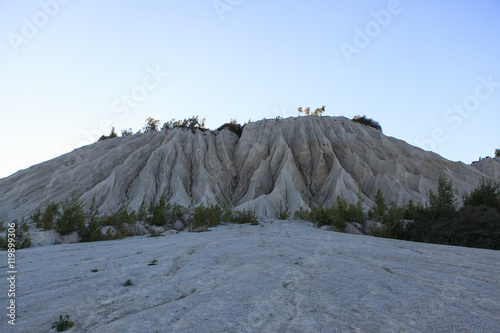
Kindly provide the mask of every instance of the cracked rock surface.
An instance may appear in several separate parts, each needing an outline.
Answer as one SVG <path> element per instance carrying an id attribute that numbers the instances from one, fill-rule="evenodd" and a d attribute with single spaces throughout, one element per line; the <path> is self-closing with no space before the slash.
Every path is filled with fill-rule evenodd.
<path id="1" fill-rule="evenodd" d="M 171 234 L 164 237 L 150 238 L 144 236 L 104 242 L 54 245 L 18 250 L 16 257 L 18 271 L 16 301 L 18 318 L 14 329 L 3 319 L 0 326 L 2 332 L 47 332 L 59 315 L 69 314 L 75 325 L 69 332 L 496 332 L 500 321 L 500 251 L 417 243 L 323 231 L 306 222 L 267 220 L 258 225 L 227 225 L 214 228 L 209 232 Z M 132 286 L 122 285 L 130 278 Z M 2 264 L 0 271 L 7 272 Z"/>

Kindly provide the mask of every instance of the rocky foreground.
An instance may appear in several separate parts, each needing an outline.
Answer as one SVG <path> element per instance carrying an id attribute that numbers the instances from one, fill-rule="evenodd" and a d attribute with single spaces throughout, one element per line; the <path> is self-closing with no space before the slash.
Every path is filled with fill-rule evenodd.
<path id="1" fill-rule="evenodd" d="M 15 327 L 8 325 L 5 316 L 0 325 L 1 332 L 48 332 L 51 324 L 62 314 L 69 314 L 75 325 L 69 332 L 384 332 L 498 332 L 500 319 L 500 252 L 496 251 L 407 242 L 346 234 L 320 230 L 307 222 L 266 220 L 259 225 L 225 225 L 202 233 L 174 232 L 158 238 L 137 237 L 105 242 L 54 245 L 24 249 L 17 252 L 18 274 L 16 300 L 18 316 Z M 3 263 L 0 278 L 5 280 L 7 268 Z M 133 285 L 123 286 L 128 279 Z"/>

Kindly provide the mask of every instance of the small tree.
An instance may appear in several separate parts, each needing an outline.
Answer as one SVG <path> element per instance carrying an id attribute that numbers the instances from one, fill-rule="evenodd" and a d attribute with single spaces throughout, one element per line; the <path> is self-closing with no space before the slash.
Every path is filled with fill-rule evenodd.
<path id="1" fill-rule="evenodd" d="M 384 197 L 381 190 L 379 189 L 378 188 L 375 198 L 375 206 L 371 208 L 370 217 L 376 220 L 382 220 L 387 210 L 387 205 L 386 205 Z"/>
<path id="2" fill-rule="evenodd" d="M 117 132 L 116 134 L 115 129 L 113 126 L 109 136 L 102 135 L 99 139 L 98 141 L 102 141 L 113 138 L 117 137 Z"/>
<path id="3" fill-rule="evenodd" d="M 239 124 L 238 124 L 236 119 L 231 119 L 229 123 L 226 123 L 221 126 L 217 129 L 217 131 L 221 131 L 226 128 L 240 137 L 241 137 L 243 129 L 243 127 Z"/>
<path id="4" fill-rule="evenodd" d="M 123 137 L 133 135 L 133 132 L 131 128 L 127 129 L 122 129 L 121 132 L 121 136 Z"/>
<path id="5" fill-rule="evenodd" d="M 321 108 L 314 109 L 316 110 L 312 112 L 313 117 L 314 116 L 322 116 L 325 111 L 326 106 L 325 108 L 324 104 Z"/>
<path id="6" fill-rule="evenodd" d="M 500 199 L 500 183 L 495 183 L 491 180 L 486 180 L 482 178 L 478 186 L 469 194 L 464 196 L 463 201 L 464 206 L 476 206 L 485 205 L 490 207 L 495 208 L 500 211 L 500 205 L 499 207 Z"/>
<path id="7" fill-rule="evenodd" d="M 297 108 L 299 113 L 304 113 L 304 115 L 309 116 L 309 115 L 316 116 L 322 116 L 325 111 L 326 106 L 323 106 L 320 108 L 315 109 L 315 111 L 311 112 L 310 107 L 308 107 L 304 110 L 303 111 L 302 107 Z"/>
<path id="8" fill-rule="evenodd" d="M 382 128 L 378 122 L 373 120 L 374 119 L 369 118 L 364 115 L 363 116 L 357 115 L 351 119 L 356 122 L 360 123 L 364 125 L 372 127 L 382 132 Z"/>
<path id="9" fill-rule="evenodd" d="M 500 157 L 500 149 L 496 149 L 495 152 L 495 157 Z"/>
<path id="10" fill-rule="evenodd" d="M 446 176 L 440 175 L 438 182 L 438 191 L 437 195 L 431 190 L 429 195 L 430 209 L 439 216 L 446 217 L 450 217 L 456 212 L 458 204 L 457 200 L 454 195 L 451 181 L 448 182 Z"/>
<path id="11" fill-rule="evenodd" d="M 80 234 L 83 234 L 85 227 L 85 214 L 82 205 L 74 194 L 71 199 L 68 199 L 62 203 L 61 208 L 62 210 L 60 214 L 56 219 L 54 228 L 59 234 L 63 235 L 67 235 L 75 231 L 76 231 Z"/>
<path id="12" fill-rule="evenodd" d="M 143 128 L 144 133 L 156 131 L 158 131 L 161 123 L 160 120 L 157 120 L 151 117 L 149 117 L 146 119 L 146 123 L 144 127 Z"/>
<path id="13" fill-rule="evenodd" d="M 166 201 L 166 193 L 163 193 L 160 198 L 157 204 L 153 201 L 150 203 L 149 212 L 151 215 L 148 219 L 148 223 L 159 226 L 165 225 L 168 221 L 168 207 Z"/>

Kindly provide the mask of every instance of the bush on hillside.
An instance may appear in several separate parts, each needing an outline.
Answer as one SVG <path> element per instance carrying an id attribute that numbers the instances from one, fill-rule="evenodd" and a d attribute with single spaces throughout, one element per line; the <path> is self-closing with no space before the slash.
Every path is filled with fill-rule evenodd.
<path id="1" fill-rule="evenodd" d="M 229 123 L 226 123 L 221 126 L 216 130 L 218 131 L 222 131 L 223 129 L 227 129 L 234 133 L 240 137 L 241 137 L 243 129 L 243 126 L 239 124 L 238 124 L 236 119 L 231 119 Z"/>
<path id="2" fill-rule="evenodd" d="M 111 134 L 107 136 L 103 135 L 97 140 L 99 141 L 103 141 L 105 140 L 114 138 L 118 136 L 116 132 L 115 133 L 115 129 L 113 126 L 112 129 L 110 133 Z"/>
<path id="3" fill-rule="evenodd" d="M 438 182 L 438 193 L 436 194 L 431 190 L 429 194 L 429 206 L 431 213 L 435 214 L 437 218 L 453 218 L 457 210 L 458 202 L 454 195 L 451 181 L 447 181 L 446 175 L 440 175 Z"/>
<path id="4" fill-rule="evenodd" d="M 463 196 L 463 206 L 477 206 L 484 205 L 489 207 L 494 208 L 500 211 L 500 183 L 495 183 L 491 180 L 486 180 L 482 178 L 479 184 L 472 192 L 467 195 Z"/>
<path id="5" fill-rule="evenodd" d="M 385 215 L 387 208 L 387 206 L 385 202 L 385 198 L 383 197 L 382 190 L 378 189 L 374 200 L 375 204 L 371 209 L 369 212 L 369 217 L 377 221 L 381 221 Z"/>
<path id="6" fill-rule="evenodd" d="M 356 204 L 348 204 L 344 198 L 338 196 L 336 202 L 330 207 L 326 208 L 322 206 L 313 207 L 308 211 L 302 208 L 294 213 L 296 217 L 313 222 L 319 227 L 326 225 L 334 227 L 337 231 L 344 231 L 347 222 L 362 222 L 367 218 L 363 209 L 363 200 L 360 193 Z"/>
<path id="7" fill-rule="evenodd" d="M 205 125 L 205 123 L 206 119 L 204 118 L 200 120 L 198 116 L 191 116 L 193 117 L 182 120 L 179 120 L 173 119 L 170 121 L 165 122 L 162 127 L 162 130 L 171 129 L 175 127 L 188 128 L 193 130 L 196 129 L 206 130 Z"/>
<path id="8" fill-rule="evenodd" d="M 427 214 L 422 215 L 414 222 L 408 225 L 407 232 L 407 240 L 459 246 L 476 247 L 500 250 L 500 213 L 496 210 L 487 206 L 482 205 L 480 206 L 466 206 L 462 207 L 454 218 L 450 218 L 436 217 L 427 210 Z"/>
<path id="9" fill-rule="evenodd" d="M 278 213 L 277 218 L 280 220 L 286 220 L 288 219 L 290 215 L 288 211 L 288 208 L 285 202 L 284 204 L 283 201 L 280 201 L 278 209 Z"/>
<path id="10" fill-rule="evenodd" d="M 495 157 L 500 157 L 500 149 L 496 149 L 495 152 Z"/>
<path id="11" fill-rule="evenodd" d="M 151 215 L 146 219 L 150 224 L 158 226 L 163 226 L 168 222 L 169 212 L 166 201 L 166 193 L 163 193 L 160 198 L 158 202 L 151 201 L 148 212 Z"/>
<path id="12" fill-rule="evenodd" d="M 6 228 L 3 227 L 3 221 L 0 225 L 6 232 L 5 236 L 2 238 L 0 238 L 0 248 L 7 249 L 12 248 L 12 245 L 9 246 L 9 243 L 13 244 L 14 248 L 17 250 L 24 248 L 30 247 L 32 245 L 32 241 L 31 237 L 29 233 L 29 224 L 23 219 L 20 223 L 16 220 L 7 224 Z M 13 237 L 9 237 L 9 234 L 15 236 Z"/>
<path id="13" fill-rule="evenodd" d="M 259 224 L 256 216 L 254 211 L 253 211 L 249 209 L 246 209 L 242 210 L 234 211 L 231 219 L 231 223 L 232 222 L 239 224 L 246 224 L 257 225 Z"/>
<path id="14" fill-rule="evenodd" d="M 159 130 L 161 122 L 160 121 L 155 119 L 150 116 L 144 121 L 146 122 L 144 127 L 143 128 L 143 132 L 145 133 L 157 131 Z"/>
<path id="15" fill-rule="evenodd" d="M 36 213 L 31 216 L 31 218 L 38 228 L 42 228 L 45 230 L 49 230 L 53 229 L 54 225 L 55 218 L 59 211 L 59 205 L 51 201 L 47 206 L 43 212 L 39 209 Z"/>
<path id="16" fill-rule="evenodd" d="M 355 116 L 354 116 L 352 120 L 356 122 L 360 123 L 364 125 L 372 127 L 382 132 L 382 128 L 379 123 L 370 118 L 367 118 L 364 114 L 363 116 L 357 115 Z"/>
<path id="17" fill-rule="evenodd" d="M 203 205 L 199 205 L 201 206 L 196 207 L 192 218 L 188 224 L 188 231 L 199 231 L 206 230 L 211 227 L 215 227 L 221 222 L 222 210 L 219 205 L 211 205 L 209 208 Z"/>
<path id="18" fill-rule="evenodd" d="M 84 232 L 85 226 L 85 214 L 82 205 L 78 200 L 75 194 L 71 199 L 68 199 L 61 204 L 61 211 L 58 215 L 55 221 L 54 228 L 60 235 L 67 235 L 71 233 L 76 231 L 80 234 Z"/>
<path id="19" fill-rule="evenodd" d="M 307 107 L 307 108 L 303 110 L 302 107 L 299 107 L 298 110 L 299 113 L 304 113 L 304 115 L 309 116 L 309 115 L 314 116 L 322 116 L 325 111 L 326 106 L 323 106 L 320 108 L 315 109 L 312 113 L 310 110 L 310 107 Z"/>

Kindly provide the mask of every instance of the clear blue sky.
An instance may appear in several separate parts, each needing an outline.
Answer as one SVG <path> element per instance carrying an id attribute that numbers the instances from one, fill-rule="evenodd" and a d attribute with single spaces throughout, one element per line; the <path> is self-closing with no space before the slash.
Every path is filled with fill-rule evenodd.
<path id="1" fill-rule="evenodd" d="M 298 107 L 326 107 L 326 115 L 351 117 L 364 114 L 378 121 L 386 134 L 438 153 L 449 159 L 469 162 L 492 154 L 500 145 L 500 2 L 496 0 L 461 1 L 441 0 L 362 1 L 166 0 L 162 1 L 102 0 L 0 0 L 0 178 L 92 142 L 115 126 L 118 132 L 125 128 L 140 129 L 149 115 L 164 121 L 197 115 L 207 118 L 207 127 L 216 128 L 234 117 L 240 122 L 265 118 L 296 116 Z"/>

